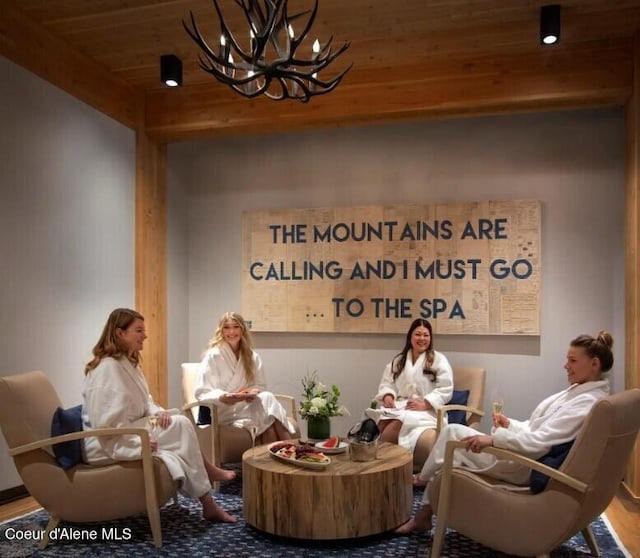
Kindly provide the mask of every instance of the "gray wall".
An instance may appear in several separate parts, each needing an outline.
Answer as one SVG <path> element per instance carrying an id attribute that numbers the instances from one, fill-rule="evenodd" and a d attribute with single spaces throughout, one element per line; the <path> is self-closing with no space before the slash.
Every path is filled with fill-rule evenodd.
<path id="1" fill-rule="evenodd" d="M 542 316 L 540 337 L 438 336 L 434 341 L 454 365 L 484 366 L 488 372 L 488 394 L 498 384 L 506 396 L 506 412 L 525 418 L 539 400 L 567 384 L 563 367 L 568 341 L 581 332 L 596 333 L 601 327 L 610 330 L 617 341 L 615 349 L 617 365 L 612 377 L 614 389 L 623 388 L 623 245 L 624 123 L 622 110 L 601 110 L 453 120 L 221 140 L 170 146 L 171 190 L 187 197 L 188 226 L 179 228 L 183 250 L 169 267 L 182 274 L 182 294 L 188 292 L 188 359 L 197 361 L 220 315 L 227 310 L 241 311 L 241 211 L 345 205 L 402 204 L 505 199 L 540 199 L 543 205 Z M 338 383 L 352 417 L 334 420 L 334 430 L 342 435 L 356 421 L 376 390 L 384 366 L 403 345 L 403 335 L 313 334 L 254 334 L 272 389 L 299 397 L 301 376 L 316 368 L 325 383 Z"/>
<path id="2" fill-rule="evenodd" d="M 2 264 L 0 298 L 0 376 L 35 369 L 43 370 L 51 377 L 65 407 L 81 402 L 84 365 L 88 360 L 110 310 L 117 306 L 131 306 L 134 302 L 134 136 L 131 131 L 1 57 L 0 72 L 5 77 L 0 88 L 0 250 Z M 0 435 L 0 490 L 21 484 L 12 461 L 7 454 L 4 438 Z"/>
<path id="3" fill-rule="evenodd" d="M 538 400 L 565 385 L 563 366 L 567 343 L 576 333 L 610 329 L 617 340 L 613 389 L 623 389 L 623 257 L 624 121 L 621 109 L 453 120 L 170 145 L 169 151 L 168 338 L 170 405 L 180 405 L 179 363 L 198 359 L 222 311 L 241 309 L 241 211 L 273 208 L 533 198 L 543 200 L 543 272 L 541 337 L 439 336 L 435 341 L 455 365 L 484 365 L 489 373 L 489 388 L 499 382 L 507 396 L 506 412 L 525 417 Z M 0 57 L 0 70 L 12 77 L 0 85 L 0 242 L 2 261 L 0 300 L 0 375 L 40 368 L 50 375 L 66 407 L 81 401 L 83 366 L 111 308 L 134 305 L 134 133 Z M 402 335 L 267 334 L 254 335 L 273 390 L 300 396 L 300 378 L 309 370 L 317 369 L 325 383 L 338 382 L 353 416 L 335 421 L 335 431 L 343 434 L 369 402 L 385 364 L 403 345 Z M 21 484 L 0 436 L 0 490 Z"/>

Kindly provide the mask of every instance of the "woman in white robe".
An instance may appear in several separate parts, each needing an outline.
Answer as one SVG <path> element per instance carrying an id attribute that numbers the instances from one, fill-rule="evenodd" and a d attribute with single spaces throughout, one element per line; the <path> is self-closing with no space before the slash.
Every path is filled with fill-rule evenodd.
<path id="1" fill-rule="evenodd" d="M 514 451 L 534 459 L 538 459 L 548 453 L 553 446 L 573 441 L 576 437 L 586 416 L 597 401 L 609 395 L 609 384 L 601 375 L 613 367 L 612 336 L 602 330 L 596 338 L 584 334 L 571 341 L 564 367 L 570 384 L 568 388 L 545 399 L 536 407 L 528 420 L 522 421 L 507 417 L 500 413 L 494 414 L 492 435 L 485 435 L 469 427 L 453 424 L 444 428 L 423 467 L 419 476 L 426 485 L 421 507 L 416 515 L 395 531 L 399 534 L 407 534 L 414 531 L 431 529 L 433 511 L 430 505 L 428 493 L 428 483 L 442 470 L 446 445 L 449 440 L 466 441 L 466 448 L 454 452 L 454 466 L 477 472 L 513 484 L 524 486 L 529 484 L 531 468 L 481 452 L 484 447 L 493 446 Z"/>
<path id="2" fill-rule="evenodd" d="M 259 444 L 290 438 L 295 431 L 295 427 L 287 417 L 286 411 L 274 395 L 266 389 L 266 379 L 260 357 L 254 349 L 249 331 L 243 318 L 237 313 L 227 312 L 220 319 L 218 325 L 201 362 L 198 379 L 196 383 L 195 396 L 198 401 L 208 400 L 217 405 L 220 423 L 248 429 L 255 428 L 255 435 Z"/>
<path id="3" fill-rule="evenodd" d="M 167 411 L 153 401 L 143 374 L 138 364 L 146 335 L 142 316 L 134 310 L 119 308 L 111 313 L 99 341 L 93 350 L 94 359 L 86 365 L 85 372 L 83 415 L 83 429 L 87 430 L 110 427 L 148 427 L 150 416 L 157 417 L 156 437 L 150 442 L 153 453 L 163 461 L 174 480 L 178 481 L 181 492 L 190 497 L 201 501 L 203 508 L 203 518 L 214 521 L 235 522 L 236 518 L 225 511 L 216 504 L 210 492 L 212 482 L 216 480 L 228 480 L 234 476 L 233 472 L 219 469 L 203 458 L 194 429 L 189 419 L 172 411 Z M 114 462 L 141 459 L 141 438 L 134 435 L 124 435 L 114 437 L 86 438 L 83 443 L 88 464 L 101 465 Z"/>
<path id="4" fill-rule="evenodd" d="M 408 330 L 404 349 L 385 367 L 375 400 L 378 404 L 375 409 L 366 409 L 365 415 L 377 421 L 381 434 L 380 440 L 399 444 L 413 452 L 420 436 L 427 430 L 435 431 L 437 423 L 437 410 L 448 403 L 453 393 L 453 374 L 452 369 L 445 355 L 433 349 L 432 329 L 430 323 L 423 319 L 415 319 Z"/>

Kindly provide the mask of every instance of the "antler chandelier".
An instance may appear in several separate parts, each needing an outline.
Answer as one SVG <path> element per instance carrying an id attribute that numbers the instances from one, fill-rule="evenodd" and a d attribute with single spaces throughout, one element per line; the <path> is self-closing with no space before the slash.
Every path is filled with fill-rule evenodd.
<path id="1" fill-rule="evenodd" d="M 240 41 L 233 34 L 225 21 L 217 0 L 212 0 L 219 18 L 221 33 L 217 50 L 212 49 L 204 39 L 196 23 L 194 15 L 190 12 L 190 25 L 183 20 L 185 30 L 201 49 L 198 61 L 201 68 L 245 97 L 253 98 L 263 94 L 273 100 L 294 99 L 307 103 L 312 96 L 324 94 L 331 91 L 339 84 L 351 65 L 331 79 L 325 81 L 320 78 L 320 73 L 349 47 L 350 43 L 345 43 L 336 50 L 332 50 L 332 36 L 323 46 L 317 38 L 312 44 L 308 36 L 318 11 L 318 0 L 316 0 L 313 9 L 292 15 L 288 15 L 288 0 L 233 0 L 242 10 L 248 26 L 246 36 Z M 294 31 L 293 23 L 304 16 L 308 16 L 300 33 Z"/>

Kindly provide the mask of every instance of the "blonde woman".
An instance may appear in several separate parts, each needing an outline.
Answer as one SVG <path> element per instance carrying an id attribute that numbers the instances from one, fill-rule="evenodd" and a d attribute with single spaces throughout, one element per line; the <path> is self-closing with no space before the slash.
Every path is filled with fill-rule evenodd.
<path id="1" fill-rule="evenodd" d="M 94 358 L 85 366 L 85 376 L 83 414 L 83 429 L 87 430 L 109 427 L 147 427 L 149 416 L 156 416 L 158 425 L 157 439 L 150 442 L 151 449 L 165 464 L 173 479 L 179 482 L 181 492 L 201 502 L 203 516 L 206 520 L 233 523 L 237 520 L 216 504 L 210 491 L 212 481 L 229 480 L 235 476 L 233 472 L 219 469 L 205 459 L 201 453 L 194 428 L 187 417 L 169 412 L 154 402 L 139 364 L 141 359 L 140 355 L 146 335 L 143 316 L 134 310 L 123 308 L 112 310 L 100 338 L 93 350 Z M 86 459 L 89 464 L 101 465 L 114 462 L 141 459 L 141 439 L 134 435 L 124 435 L 108 438 L 86 438 L 84 442 Z"/>
<path id="2" fill-rule="evenodd" d="M 196 398 L 200 401 L 207 400 L 217 405 L 221 424 L 227 424 L 248 429 L 255 428 L 257 443 L 266 443 L 289 438 L 295 431 L 295 427 L 288 419 L 284 408 L 272 393 L 266 390 L 266 380 L 260 356 L 254 349 L 250 333 L 242 316 L 233 312 L 227 312 L 221 318 L 201 362 L 195 393 Z M 201 413 L 200 423 L 206 422 Z"/>

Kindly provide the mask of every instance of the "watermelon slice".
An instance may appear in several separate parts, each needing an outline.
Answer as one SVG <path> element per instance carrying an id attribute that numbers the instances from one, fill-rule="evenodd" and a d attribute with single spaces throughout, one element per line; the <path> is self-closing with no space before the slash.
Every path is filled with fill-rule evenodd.
<path id="1" fill-rule="evenodd" d="M 339 446 L 340 442 L 340 437 L 338 436 L 333 436 L 330 438 L 322 444 L 323 447 L 330 448 L 336 448 Z"/>

